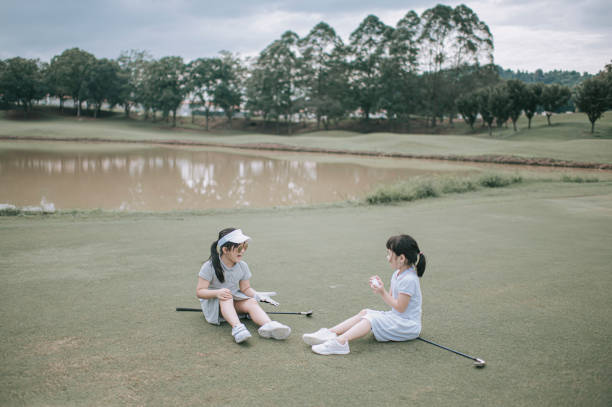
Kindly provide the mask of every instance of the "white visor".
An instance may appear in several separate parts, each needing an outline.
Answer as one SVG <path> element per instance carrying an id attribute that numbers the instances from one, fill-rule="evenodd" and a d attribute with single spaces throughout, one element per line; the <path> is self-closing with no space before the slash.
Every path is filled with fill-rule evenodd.
<path id="1" fill-rule="evenodd" d="M 220 239 L 219 240 L 217 244 L 217 250 L 219 250 L 224 244 L 228 242 L 237 243 L 239 244 L 251 239 L 247 236 L 243 234 L 241 229 L 237 229 L 233 231 L 224 236 Z"/>

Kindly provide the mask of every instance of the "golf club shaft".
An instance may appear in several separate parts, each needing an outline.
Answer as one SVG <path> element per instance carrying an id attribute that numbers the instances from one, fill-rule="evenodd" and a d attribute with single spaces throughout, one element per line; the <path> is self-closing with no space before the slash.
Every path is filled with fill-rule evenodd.
<path id="1" fill-rule="evenodd" d="M 277 312 L 271 311 L 273 312 L 266 312 L 269 314 L 282 314 L 301 315 L 308 315 L 312 313 L 311 311 L 307 312 Z M 196 308 L 191 308 L 177 307 L 176 310 L 177 311 L 199 312 L 202 312 L 202 309 Z"/>
<path id="2" fill-rule="evenodd" d="M 282 314 L 299 315 L 307 315 L 313 313 L 311 312 L 281 312 L 277 311 L 277 312 L 272 311 L 270 312 L 266 312 L 269 314 Z"/>
<path id="3" fill-rule="evenodd" d="M 417 337 L 417 339 L 430 344 L 436 346 L 454 353 L 472 360 L 476 361 L 480 361 L 480 359 L 479 359 L 457 351 L 452 349 L 436 343 L 425 339 L 421 337 Z"/>

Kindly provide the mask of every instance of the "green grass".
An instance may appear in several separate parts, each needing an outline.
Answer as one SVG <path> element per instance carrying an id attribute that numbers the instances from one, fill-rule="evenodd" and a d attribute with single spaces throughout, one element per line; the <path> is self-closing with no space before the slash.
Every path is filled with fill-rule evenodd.
<path id="1" fill-rule="evenodd" d="M 583 162 L 612 163 L 612 113 L 606 113 L 598 124 L 599 132 L 592 136 L 586 130 L 589 126 L 585 115 L 580 113 L 568 115 L 554 115 L 553 126 L 547 126 L 545 118 L 540 116 L 535 119 L 531 130 L 526 130 L 526 121 L 519 132 L 514 133 L 511 128 L 495 132 L 493 138 L 483 133 L 465 134 L 459 129 L 458 134 L 444 135 L 431 135 L 380 133 L 362 134 L 343 131 L 317 132 L 291 137 L 239 132 L 208 133 L 202 130 L 171 129 L 165 124 L 115 118 L 78 120 L 70 117 L 45 117 L 35 120 L 14 120 L 0 119 L 0 137 L 38 137 L 42 138 L 124 140 L 149 142 L 174 140 L 183 142 L 224 144 L 230 146 L 238 146 L 249 143 L 283 144 L 299 148 L 317 148 L 343 150 L 355 152 L 369 151 L 390 154 L 397 153 L 427 156 L 481 156 L 488 155 L 545 158 Z"/>
<path id="2" fill-rule="evenodd" d="M 256 403 L 274 406 L 332 405 L 493 406 L 609 406 L 612 402 L 612 355 L 609 350 L 612 327 L 606 323 L 611 305 L 612 183 L 605 181 L 595 183 L 523 182 L 508 188 L 489 188 L 398 205 L 321 207 L 148 214 L 98 212 L 0 218 L 0 378 L 0 406 L 76 405 L 91 406 L 145 405 L 150 406 L 244 406 Z M 329 326 L 365 308 L 388 308 L 366 285 L 369 275 L 391 276 L 384 255 L 384 244 L 390 234 L 412 233 L 427 256 L 428 264 L 423 280 L 423 337 L 488 361 L 485 370 L 474 369 L 469 360 L 421 342 L 378 343 L 370 336 L 354 341 L 347 357 L 324 357 L 313 354 L 300 338 L 302 333 Z M 197 307 L 194 293 L 198 270 L 218 229 L 239 225 L 253 240 L 245 259 L 253 272 L 252 284 L 256 289 L 278 291 L 279 311 L 314 310 L 313 317 L 281 316 L 277 319 L 292 326 L 292 337 L 281 343 L 254 337 L 244 346 L 233 344 L 229 327 L 208 325 L 200 314 L 174 312 L 176 306 Z M 256 327 L 248 320 L 245 325 L 255 334 Z"/>

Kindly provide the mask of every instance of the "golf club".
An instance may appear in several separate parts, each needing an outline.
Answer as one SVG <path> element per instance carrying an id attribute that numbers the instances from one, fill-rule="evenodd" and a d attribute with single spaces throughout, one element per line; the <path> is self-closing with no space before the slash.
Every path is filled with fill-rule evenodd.
<path id="1" fill-rule="evenodd" d="M 431 341 L 425 339 L 421 337 L 417 337 L 417 339 L 430 344 L 436 346 L 454 353 L 474 361 L 474 367 L 479 368 L 483 368 L 486 366 L 486 362 L 484 360 L 470 356 L 466 354 L 462 353 L 441 345 Z"/>
<path id="2" fill-rule="evenodd" d="M 304 312 L 281 312 L 277 311 L 267 312 L 269 314 L 279 314 L 298 315 L 304 315 L 308 317 L 312 317 L 313 311 L 311 310 Z M 177 306 L 176 311 L 181 311 L 198 312 L 202 312 L 202 309 L 196 308 L 188 308 L 178 307 Z"/>

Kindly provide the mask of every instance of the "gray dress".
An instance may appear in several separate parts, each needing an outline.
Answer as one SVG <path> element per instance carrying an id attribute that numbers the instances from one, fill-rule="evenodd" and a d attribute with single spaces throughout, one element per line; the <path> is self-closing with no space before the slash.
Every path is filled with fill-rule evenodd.
<path id="1" fill-rule="evenodd" d="M 209 289 L 217 289 L 226 288 L 230 290 L 235 301 L 244 300 L 250 298 L 245 294 L 240 291 L 239 284 L 240 280 L 249 280 L 252 275 L 246 262 L 242 261 L 238 262 L 231 268 L 227 267 L 221 260 L 221 264 L 224 272 L 225 282 L 220 282 L 216 275 L 212 263 L 209 259 L 202 266 L 198 274 L 202 278 L 210 282 Z M 218 298 L 212 298 L 210 299 L 199 299 L 205 318 L 209 323 L 219 325 L 224 319 L 220 317 L 219 302 Z"/>

